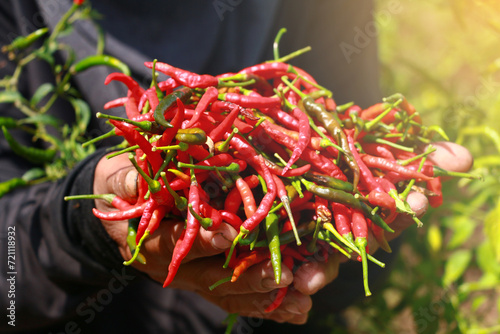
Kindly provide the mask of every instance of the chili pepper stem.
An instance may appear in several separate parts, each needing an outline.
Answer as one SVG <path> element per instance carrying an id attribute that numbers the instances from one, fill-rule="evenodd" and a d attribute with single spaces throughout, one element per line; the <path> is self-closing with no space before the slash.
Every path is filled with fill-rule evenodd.
<path id="1" fill-rule="evenodd" d="M 148 237 L 150 233 L 147 229 L 139 241 L 134 251 L 134 253 L 131 259 L 127 261 L 124 261 L 123 264 L 127 266 L 132 264 L 136 259 L 139 255 L 139 252 L 143 242 Z"/>
<path id="2" fill-rule="evenodd" d="M 240 171 L 240 165 L 234 162 L 231 163 L 227 166 L 209 166 L 199 165 L 189 164 L 181 162 L 178 162 L 177 165 L 180 168 L 188 168 L 205 170 L 214 171 L 223 171 L 231 173 L 239 173 Z"/>
<path id="3" fill-rule="evenodd" d="M 167 146 L 157 146 L 152 148 L 152 151 L 161 150 L 165 151 L 166 150 L 174 150 L 187 151 L 190 145 L 184 142 L 179 142 L 179 144 Z"/>
<path id="4" fill-rule="evenodd" d="M 278 32 L 273 43 L 273 52 L 274 60 L 276 61 L 280 58 L 279 53 L 279 43 L 281 39 L 281 38 L 287 31 L 287 29 L 285 28 L 281 28 Z"/>
<path id="5" fill-rule="evenodd" d="M 352 234 L 350 233 L 347 235 L 348 237 L 340 235 L 336 229 L 335 229 L 331 223 L 324 223 L 323 226 L 325 229 L 331 233 L 340 241 L 350 249 L 355 252 L 359 255 L 361 255 L 361 252 L 355 244 L 352 239 Z M 382 268 L 385 268 L 385 263 L 382 262 L 378 260 L 369 254 L 367 254 L 367 259 L 374 263 Z"/>
<path id="6" fill-rule="evenodd" d="M 412 162 L 424 157 L 426 157 L 431 153 L 436 151 L 437 150 L 436 148 L 432 146 L 428 146 L 428 147 L 425 152 L 422 153 L 411 158 L 405 160 L 399 161 L 398 162 L 401 166 L 405 166 L 411 163 Z"/>
<path id="7" fill-rule="evenodd" d="M 292 228 L 296 241 L 297 246 L 300 246 L 302 243 L 300 239 L 300 237 L 298 233 L 297 228 L 292 211 L 288 197 L 284 197 L 280 199 L 283 204 L 283 208 L 284 207 L 291 224 Z"/>
<path id="8" fill-rule="evenodd" d="M 102 199 L 106 201 L 110 204 L 111 204 L 113 200 L 116 196 L 115 194 L 87 194 L 85 195 L 79 195 L 65 196 L 64 199 L 65 201 L 81 199 Z"/>
<path id="9" fill-rule="evenodd" d="M 217 146 L 217 150 L 220 152 L 227 152 L 229 148 L 229 144 L 231 140 L 234 136 L 235 134 L 239 133 L 239 132 L 238 128 L 235 127 L 230 134 L 227 139 Z"/>
<path id="10" fill-rule="evenodd" d="M 368 276 L 367 255 L 366 249 L 367 243 L 367 239 L 362 237 L 358 237 L 357 239 L 356 237 L 355 243 L 359 250 L 360 250 L 362 263 L 363 273 L 363 281 L 365 292 L 365 296 L 371 296 L 371 292 L 369 288 L 368 281 Z"/>
<path id="11" fill-rule="evenodd" d="M 318 217 L 317 221 L 316 219 L 316 224 L 315 229 L 313 233 L 312 240 L 308 243 L 307 248 L 307 250 L 311 253 L 315 253 L 317 249 L 316 249 L 319 231 L 320 231 L 321 223 L 322 219 Z"/>
<path id="12" fill-rule="evenodd" d="M 435 176 L 448 176 L 452 177 L 463 178 L 474 179 L 483 180 L 483 179 L 482 175 L 476 175 L 469 173 L 450 171 L 443 169 L 437 166 L 433 166 L 434 177 Z"/>
<path id="13" fill-rule="evenodd" d="M 312 49 L 309 45 L 305 47 L 291 53 L 280 58 L 275 60 L 269 61 L 267 62 L 287 62 L 292 59 L 305 53 L 310 51 Z"/>
<path id="14" fill-rule="evenodd" d="M 127 153 L 128 153 L 135 150 L 139 148 L 139 145 L 134 145 L 119 151 L 114 152 L 106 156 L 106 160 L 107 158 L 108 160 L 122 154 Z"/>
<path id="15" fill-rule="evenodd" d="M 104 139 L 111 137 L 116 136 L 116 134 L 115 129 L 113 129 L 108 132 L 100 136 L 94 138 L 82 144 L 83 149 L 84 148 L 97 142 Z"/>
<path id="16" fill-rule="evenodd" d="M 188 201 L 185 197 L 181 196 L 174 191 L 171 187 L 166 178 L 166 174 L 165 172 L 161 172 L 160 174 L 164 182 L 165 186 L 174 199 L 175 204 L 177 208 L 181 211 L 184 211 L 188 205 Z"/>
<path id="17" fill-rule="evenodd" d="M 235 248 L 239 241 L 243 236 L 247 234 L 241 231 L 240 231 L 238 235 L 234 239 L 228 254 L 226 258 L 226 260 L 223 266 L 223 268 L 227 268 L 231 259 L 233 253 Z"/>
<path id="18" fill-rule="evenodd" d="M 219 286 L 227 282 L 230 282 L 232 277 L 232 275 L 227 277 L 226 277 L 219 280 L 210 286 L 209 285 L 209 290 L 212 291 Z"/>
<path id="19" fill-rule="evenodd" d="M 195 212 L 191 203 L 189 203 L 188 206 L 189 211 L 200 224 L 203 228 L 208 229 L 213 225 L 213 223 L 212 219 L 200 216 L 199 214 Z"/>

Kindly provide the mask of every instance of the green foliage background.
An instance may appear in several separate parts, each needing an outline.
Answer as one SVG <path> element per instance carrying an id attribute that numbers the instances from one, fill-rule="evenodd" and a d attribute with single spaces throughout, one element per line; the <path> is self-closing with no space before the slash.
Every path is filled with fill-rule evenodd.
<path id="1" fill-rule="evenodd" d="M 378 0 L 374 14 L 378 32 L 383 94 L 387 96 L 397 92 L 403 93 L 422 115 L 424 124 L 440 124 L 452 140 L 468 147 L 475 159 L 473 171 L 484 175 L 484 181 L 451 180 L 444 185 L 445 204 L 438 209 L 430 210 L 424 218 L 425 228 L 411 228 L 406 235 L 400 258 L 383 291 L 344 312 L 345 326 L 332 325 L 332 333 L 500 333 L 500 85 L 500 2 L 485 0 L 424 0 L 418 1 Z"/>

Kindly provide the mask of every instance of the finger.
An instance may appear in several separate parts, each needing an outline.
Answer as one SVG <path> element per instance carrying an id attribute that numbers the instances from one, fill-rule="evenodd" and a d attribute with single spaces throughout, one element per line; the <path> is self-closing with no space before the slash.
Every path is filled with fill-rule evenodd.
<path id="1" fill-rule="evenodd" d="M 407 201 L 411 208 L 415 213 L 418 218 L 422 217 L 428 209 L 429 203 L 427 198 L 424 194 L 417 192 L 410 192 L 407 198 Z M 411 226 L 416 224 L 410 215 L 402 213 L 397 216 L 397 218 L 390 224 L 391 228 L 396 232 L 392 233 L 386 233 L 386 239 L 389 241 L 395 238 L 400 235 L 402 231 Z"/>
<path id="2" fill-rule="evenodd" d="M 219 254 L 230 248 L 235 237 L 237 236 L 238 232 L 228 224 L 221 224 L 217 230 L 212 231 L 208 231 L 200 227 L 198 234 L 189 252 L 184 261 L 187 262 L 195 259 Z M 159 235 L 162 237 L 157 240 L 159 248 L 171 254 L 184 228 L 184 222 L 179 221 L 177 222 L 164 220 L 160 225 L 160 227 L 154 235 Z"/>
<path id="3" fill-rule="evenodd" d="M 267 293 L 261 293 L 233 296 L 235 295 L 221 296 L 223 297 L 203 296 L 207 299 L 213 302 L 230 313 L 237 313 L 241 315 L 256 318 L 270 319 L 279 322 L 288 322 L 296 324 L 304 324 L 307 320 L 307 315 L 312 306 L 312 301 L 310 297 L 293 290 L 289 289 L 284 299 L 278 308 L 271 312 L 265 312 L 266 308 L 272 304 L 277 294 L 277 290 Z"/>
<path id="4" fill-rule="evenodd" d="M 298 291 L 306 295 L 312 295 L 334 280 L 338 275 L 340 257 L 336 254 L 332 254 L 326 263 L 324 262 L 313 261 L 302 264 L 295 273 L 294 286 Z"/>
<path id="5" fill-rule="evenodd" d="M 184 288 L 196 290 L 200 290 L 200 287 L 206 288 L 203 292 L 215 296 L 242 295 L 256 293 L 266 293 L 278 288 L 287 286 L 291 284 L 293 280 L 293 273 L 284 266 L 280 284 L 277 284 L 274 279 L 273 267 L 268 259 L 249 268 L 234 282 L 223 283 L 211 291 L 208 291 L 208 287 L 221 280 L 232 276 L 232 269 L 223 269 L 224 257 L 210 257 L 191 261 L 180 268 L 173 286 L 180 285 Z"/>
<path id="6" fill-rule="evenodd" d="M 455 143 L 449 142 L 436 142 L 431 145 L 437 150 L 429 155 L 428 159 L 435 164 L 444 169 L 451 171 L 462 172 L 466 172 L 472 168 L 473 162 L 473 158 L 470 152 L 464 147 Z"/>
<path id="7" fill-rule="evenodd" d="M 122 155 L 110 159 L 102 158 L 99 162 L 96 167 L 94 181 L 94 193 L 99 194 L 103 194 L 112 193 L 127 201 L 134 202 L 137 197 L 137 183 L 138 173 L 130 162 L 128 158 Z"/>

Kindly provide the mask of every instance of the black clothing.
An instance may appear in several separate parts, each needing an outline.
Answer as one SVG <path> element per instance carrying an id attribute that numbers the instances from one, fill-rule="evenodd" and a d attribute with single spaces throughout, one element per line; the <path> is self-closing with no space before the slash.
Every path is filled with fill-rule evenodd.
<path id="1" fill-rule="evenodd" d="M 223 333 L 225 312 L 191 292 L 163 288 L 138 271 L 123 267 L 121 257 L 114 242 L 91 212 L 93 202 L 89 200 L 64 202 L 65 194 L 91 194 L 94 168 L 106 148 L 115 142 L 111 139 L 97 144 L 101 149 L 81 163 L 63 180 L 16 190 L 0 199 L 0 226 L 1 254 L 0 308 L 6 311 L 12 299 L 8 297 L 11 276 L 7 263 L 8 232 L 15 229 L 15 327 L 8 324 L 9 318 L 0 321 L 0 331 L 5 332 L 28 333 Z M 293 64 L 305 69 L 323 85 L 332 90 L 338 103 L 354 101 L 364 107 L 379 101 L 377 52 L 375 40 L 348 59 L 339 46 L 343 43 L 353 44 L 356 27 L 364 27 L 371 19 L 372 4 L 367 1 L 302 1 L 298 0 L 212 1 L 199 0 L 171 1 L 152 0 L 141 2 L 129 0 L 100 0 L 93 5 L 105 16 L 101 24 L 108 33 L 105 53 L 113 55 L 130 65 L 136 80 L 148 85 L 151 73 L 142 64 L 154 58 L 194 72 L 216 74 L 237 70 L 272 58 L 272 41 L 280 27 L 289 29 L 282 39 L 279 52 L 283 55 L 308 45 L 312 45 L 312 51 L 293 60 Z M 72 3 L 68 0 L 5 0 L 0 3 L 0 40 L 2 45 L 8 44 L 16 35 L 25 34 L 45 25 L 51 29 Z M 76 84 L 94 112 L 101 111 L 105 102 L 127 94 L 121 83 L 103 84 L 105 77 L 114 70 L 98 66 L 75 77 Z M 77 23 L 74 33 L 63 39 L 74 48 L 79 58 L 93 54 L 97 36 L 91 23 Z M 31 165 L 14 155 L 1 136 L 0 141 L 0 182 L 23 174 Z M 21 91 L 31 95 L 40 84 L 53 81 L 44 62 L 29 65 L 21 83 Z M 348 278 L 332 285 L 337 294 L 344 293 L 338 300 L 326 290 L 321 293 L 332 298 L 318 299 L 326 311 L 336 311 L 352 301 L 352 294 L 345 294 L 354 281 Z M 235 331 L 243 333 L 265 333 L 266 323 L 246 319 Z M 97 136 L 110 130 L 103 121 L 93 118 L 89 128 L 89 135 Z M 69 122 L 64 103 L 59 103 L 52 110 L 53 115 Z M 0 77 L 13 72 L 13 67 L 1 54 Z M 9 105 L 0 104 L 0 116 L 18 115 Z M 23 134 L 12 131 L 20 142 L 30 142 Z M 117 108 L 106 112 L 119 115 L 123 112 Z M 362 292 L 361 280 L 355 283 Z"/>

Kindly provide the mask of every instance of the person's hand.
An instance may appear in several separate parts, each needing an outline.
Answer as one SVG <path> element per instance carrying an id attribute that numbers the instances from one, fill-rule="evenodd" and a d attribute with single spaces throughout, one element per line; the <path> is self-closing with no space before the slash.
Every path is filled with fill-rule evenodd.
<path id="1" fill-rule="evenodd" d="M 431 145 L 437 150 L 428 155 L 428 160 L 434 164 L 446 170 L 458 172 L 465 172 L 469 171 L 473 163 L 473 158 L 469 151 L 463 146 L 450 142 L 436 142 Z M 407 201 L 412 209 L 419 218 L 423 216 L 427 210 L 429 205 L 428 199 L 424 194 L 417 192 L 410 192 Z M 390 225 L 395 231 L 395 233 L 386 233 L 386 237 L 388 241 L 393 239 L 400 235 L 403 230 L 415 224 L 415 223 L 409 215 L 401 214 Z"/>
<path id="2" fill-rule="evenodd" d="M 335 278 L 338 272 L 338 256 L 331 256 L 328 262 L 312 262 L 301 266 L 294 275 L 285 265 L 282 270 L 281 284 L 277 285 L 274 280 L 274 275 L 270 261 L 265 261 L 248 269 L 236 282 L 224 284 L 211 291 L 207 288 L 219 280 L 231 276 L 232 269 L 223 269 L 225 259 L 223 252 L 231 246 L 232 241 L 238 233 L 227 224 L 222 224 L 217 231 L 207 231 L 201 228 L 192 248 L 180 267 L 173 282 L 168 287 L 193 291 L 229 312 L 246 316 L 270 319 L 279 322 L 288 322 L 298 324 L 305 323 L 312 304 L 310 296 Z M 145 265 L 135 262 L 132 266 L 146 273 L 153 279 L 163 284 L 175 243 L 183 230 L 184 222 L 164 220 L 156 231 L 143 244 L 141 250 L 147 261 Z M 97 164 L 94 182 L 94 194 L 113 193 L 131 202 L 136 201 L 136 186 L 137 172 L 124 154 L 111 159 L 104 158 Z M 109 234 L 117 243 L 124 260 L 132 258 L 126 240 L 128 221 L 106 221 L 102 220 L 103 225 Z M 263 312 L 274 298 L 277 287 L 292 286 L 279 308 L 269 313 Z M 96 208 L 104 212 L 115 210 L 103 200 L 96 200 Z"/>

